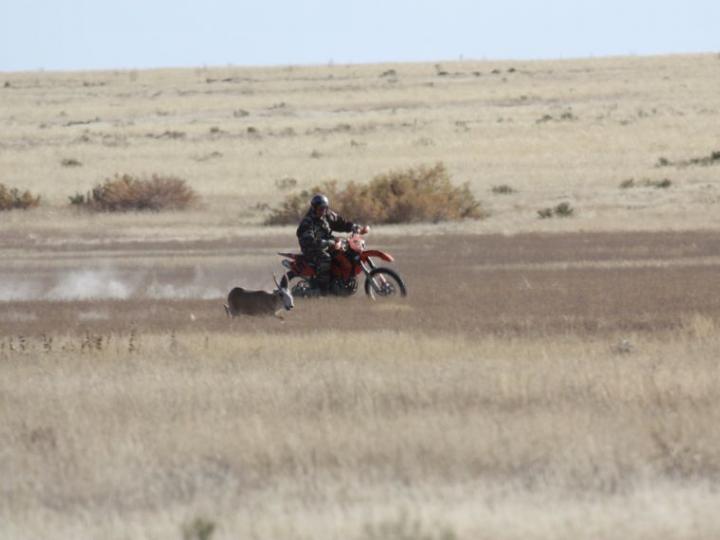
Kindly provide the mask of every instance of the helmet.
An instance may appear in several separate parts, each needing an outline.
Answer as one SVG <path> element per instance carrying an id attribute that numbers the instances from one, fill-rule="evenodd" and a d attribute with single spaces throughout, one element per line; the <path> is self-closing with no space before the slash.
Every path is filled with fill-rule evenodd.
<path id="1" fill-rule="evenodd" d="M 329 201 L 327 197 L 322 194 L 316 194 L 311 200 L 311 207 L 315 209 L 320 208 L 329 208 Z"/>

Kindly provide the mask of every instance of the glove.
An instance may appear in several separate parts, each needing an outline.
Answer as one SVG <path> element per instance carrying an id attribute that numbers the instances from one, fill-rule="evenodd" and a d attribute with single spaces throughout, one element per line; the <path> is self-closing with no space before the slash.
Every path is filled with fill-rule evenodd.
<path id="1" fill-rule="evenodd" d="M 370 232 L 370 227 L 367 225 L 360 227 L 359 232 L 360 235 L 364 235 Z"/>

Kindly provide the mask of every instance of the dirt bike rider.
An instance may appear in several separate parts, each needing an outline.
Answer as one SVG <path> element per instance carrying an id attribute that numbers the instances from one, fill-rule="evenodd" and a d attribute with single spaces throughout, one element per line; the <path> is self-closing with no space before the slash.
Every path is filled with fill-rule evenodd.
<path id="1" fill-rule="evenodd" d="M 361 226 L 346 220 L 341 216 L 329 209 L 329 200 L 325 195 L 317 194 L 310 200 L 310 208 L 300 223 L 296 233 L 303 254 L 309 262 L 315 266 L 316 278 L 317 285 L 322 295 L 326 295 L 329 289 L 331 277 L 330 272 L 332 260 L 335 251 L 340 249 L 340 241 L 333 236 L 332 231 L 350 233 L 355 230 L 362 234 L 366 234 L 369 230 L 369 226 Z"/>

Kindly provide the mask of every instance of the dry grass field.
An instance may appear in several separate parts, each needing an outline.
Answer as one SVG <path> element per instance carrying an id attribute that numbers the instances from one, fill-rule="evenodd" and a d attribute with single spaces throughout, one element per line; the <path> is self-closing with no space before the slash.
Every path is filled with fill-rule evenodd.
<path id="1" fill-rule="evenodd" d="M 182 538 L 182 529 L 198 519 L 217 525 L 216 538 L 520 538 L 715 538 L 720 532 L 717 513 L 720 466 L 717 436 L 719 387 L 717 330 L 704 318 L 673 334 L 637 336 L 630 353 L 615 352 L 604 339 L 575 337 L 527 339 L 419 335 L 411 329 L 351 333 L 326 330 L 286 336 L 182 333 L 173 344 L 168 334 L 141 336 L 137 353 L 128 349 L 128 340 L 118 338 L 82 353 L 75 338 L 56 338 L 50 352 L 4 352 L 0 390 L 3 483 L 0 495 L 0 531 L 5 538 Z"/>
<path id="2" fill-rule="evenodd" d="M 719 364 L 720 352 L 720 159 L 711 158 L 720 148 L 720 59 L 714 55 L 545 62 L 480 62 L 261 69 L 227 68 L 128 72 L 0 73 L 0 182 L 42 195 L 41 208 L 0 214 L 0 539 L 296 539 L 407 540 L 494 539 L 708 539 L 720 536 Z M 274 318 L 226 320 L 222 300 L 232 285 L 269 289 L 281 252 L 295 247 L 293 228 L 261 226 L 264 204 L 327 179 L 366 181 L 382 171 L 443 161 L 457 183 L 467 182 L 490 216 L 478 222 L 375 227 L 368 244 L 392 253 L 409 289 L 408 299 L 386 303 L 357 298 L 299 301 L 283 322 Z M 67 199 L 118 173 L 183 177 L 203 198 L 202 206 L 186 212 L 96 214 L 69 208 Z M 565 201 L 575 210 L 571 217 L 540 219 L 537 211 Z"/>
<path id="3" fill-rule="evenodd" d="M 11 218 L 22 231 L 48 224 L 76 229 L 76 222 L 57 210 L 66 206 L 69 196 L 84 192 L 115 173 L 174 175 L 185 179 L 205 197 L 206 209 L 181 218 L 111 219 L 107 225 L 114 229 L 146 223 L 157 234 L 155 225 L 185 233 L 225 235 L 239 224 L 258 224 L 263 216 L 257 205 L 272 204 L 288 189 L 283 180 L 294 178 L 298 190 L 328 179 L 365 181 L 387 170 L 443 161 L 457 183 L 467 182 L 493 215 L 491 220 L 462 226 L 464 230 L 507 232 L 550 230 L 694 229 L 720 226 L 717 162 L 710 165 L 686 164 L 719 151 L 720 58 L 715 55 L 621 58 L 550 62 L 478 62 L 353 66 L 163 70 L 143 72 L 0 73 L 0 182 L 42 194 L 46 203 L 57 209 Z M 567 201 L 577 210 L 573 221 L 537 219 L 537 210 Z M 670 179 L 669 189 L 648 188 L 643 181 L 657 182 Z M 516 190 L 515 195 L 494 194 L 491 188 L 506 185 Z M 620 184 L 633 177 L 637 187 L 621 189 Z M 657 167 L 663 157 L 670 165 Z"/>

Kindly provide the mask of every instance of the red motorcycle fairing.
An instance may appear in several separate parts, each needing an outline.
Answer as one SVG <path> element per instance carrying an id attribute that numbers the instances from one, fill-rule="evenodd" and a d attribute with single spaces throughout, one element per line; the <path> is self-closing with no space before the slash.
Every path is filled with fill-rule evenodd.
<path id="1" fill-rule="evenodd" d="M 388 262 L 393 262 L 394 258 L 389 254 L 379 250 L 368 250 L 362 252 L 361 257 L 362 260 L 365 261 L 372 257 L 376 257 Z"/>
<path id="2" fill-rule="evenodd" d="M 284 260 L 283 265 L 296 275 L 299 276 L 310 277 L 314 276 L 315 272 L 314 268 L 308 264 L 303 254 L 299 253 L 293 253 L 283 252 L 277 254 L 290 261 L 287 265 Z"/>

